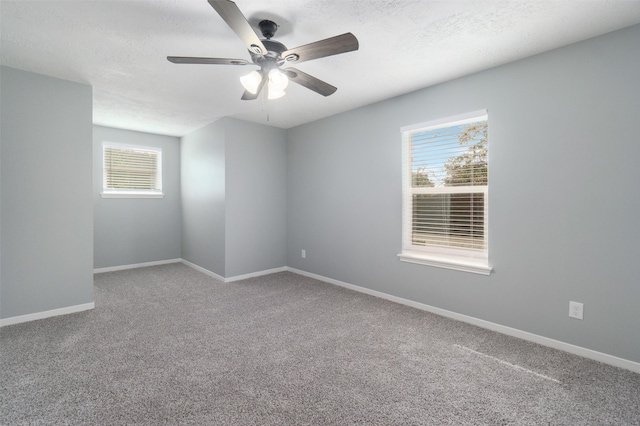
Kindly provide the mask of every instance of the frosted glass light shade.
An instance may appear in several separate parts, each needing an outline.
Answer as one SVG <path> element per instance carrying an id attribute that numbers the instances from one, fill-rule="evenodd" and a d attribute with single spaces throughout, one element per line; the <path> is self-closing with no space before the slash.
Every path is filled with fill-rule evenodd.
<path id="1" fill-rule="evenodd" d="M 277 69 L 272 69 L 269 73 L 269 84 L 273 89 L 283 91 L 288 85 L 289 79 L 284 73 Z"/>
<path id="2" fill-rule="evenodd" d="M 268 99 L 271 100 L 280 98 L 284 96 L 286 91 L 282 90 L 274 89 L 271 84 L 269 84 L 268 91 Z"/>
<path id="3" fill-rule="evenodd" d="M 259 86 L 262 79 L 262 75 L 257 71 L 254 71 L 249 74 L 241 77 L 240 78 L 241 83 L 246 90 L 252 94 L 256 94 Z"/>

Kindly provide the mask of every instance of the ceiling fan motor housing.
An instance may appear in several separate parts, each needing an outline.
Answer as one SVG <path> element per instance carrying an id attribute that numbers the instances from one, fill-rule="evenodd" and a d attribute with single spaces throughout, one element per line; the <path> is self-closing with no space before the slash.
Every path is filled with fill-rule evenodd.
<path id="1" fill-rule="evenodd" d="M 261 40 L 264 46 L 267 50 L 267 53 L 264 55 L 257 54 L 250 51 L 251 57 L 253 62 L 263 68 L 267 68 L 268 69 L 276 67 L 282 63 L 283 61 L 281 57 L 282 52 L 284 52 L 288 50 L 286 46 L 279 42 L 274 40 L 264 39 L 266 40 Z"/>

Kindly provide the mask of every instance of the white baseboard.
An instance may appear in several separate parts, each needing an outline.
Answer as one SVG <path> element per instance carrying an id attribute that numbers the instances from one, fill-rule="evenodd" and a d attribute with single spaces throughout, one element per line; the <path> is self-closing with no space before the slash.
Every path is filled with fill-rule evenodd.
<path id="1" fill-rule="evenodd" d="M 101 268 L 97 268 L 93 270 L 94 274 L 98 273 L 102 273 L 116 271 L 145 267 L 154 266 L 173 263 L 179 263 L 183 259 L 171 259 L 159 261 L 146 262 L 142 263 L 125 265 L 110 267 Z"/>
<path id="2" fill-rule="evenodd" d="M 232 277 L 224 278 L 226 283 L 247 279 L 262 276 L 280 272 L 288 271 L 288 267 L 278 267 L 280 268 L 275 268 L 267 270 L 260 271 L 252 273 L 240 275 Z"/>
<path id="3" fill-rule="evenodd" d="M 635 362 L 589 349 L 537 335 L 528 332 L 446 310 L 362 287 L 315 274 L 293 268 L 287 267 L 287 271 L 328 283 L 412 307 L 442 316 L 508 335 L 587 358 L 617 367 L 640 373 L 640 363 Z"/>
<path id="4" fill-rule="evenodd" d="M 223 282 L 225 281 L 225 278 L 213 272 L 195 264 L 183 259 L 180 259 L 180 262 L 196 270 L 216 279 Z"/>
<path id="5" fill-rule="evenodd" d="M 286 271 L 288 267 L 282 267 L 245 274 L 232 277 L 225 278 L 211 271 L 184 259 L 179 258 L 177 259 L 173 259 L 135 264 L 125 265 L 112 267 L 98 268 L 93 270 L 94 274 L 101 273 L 146 267 L 174 263 L 182 263 L 196 270 L 223 282 L 227 283 L 246 279 Z"/>
<path id="6" fill-rule="evenodd" d="M 196 270 L 212 277 L 225 283 L 227 283 L 270 274 L 287 271 L 289 269 L 286 267 L 282 267 L 266 270 L 225 278 L 213 272 L 195 264 L 185 260 L 181 259 L 180 261 L 184 264 Z"/>
<path id="7" fill-rule="evenodd" d="M 50 310 L 2 319 L 0 319 L 0 327 L 41 319 L 62 315 L 80 312 L 96 308 L 94 302 L 89 303 Z"/>

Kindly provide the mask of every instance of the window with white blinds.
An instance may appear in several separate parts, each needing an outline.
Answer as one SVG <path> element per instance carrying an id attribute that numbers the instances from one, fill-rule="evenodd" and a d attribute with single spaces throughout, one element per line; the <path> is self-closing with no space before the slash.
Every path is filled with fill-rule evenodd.
<path id="1" fill-rule="evenodd" d="M 147 197 L 162 197 L 162 149 L 132 146 L 119 144 L 103 143 L 103 197 L 116 196 Z"/>
<path id="2" fill-rule="evenodd" d="M 401 129 L 403 145 L 403 252 L 399 258 L 406 261 L 482 273 L 490 273 L 487 262 L 488 212 L 488 113 L 484 110 L 408 127 Z"/>

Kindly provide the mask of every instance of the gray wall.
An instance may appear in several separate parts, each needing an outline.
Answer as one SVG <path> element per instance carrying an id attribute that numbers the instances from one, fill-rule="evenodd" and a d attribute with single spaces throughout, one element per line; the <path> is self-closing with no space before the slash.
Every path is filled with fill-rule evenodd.
<path id="1" fill-rule="evenodd" d="M 229 277 L 286 266 L 286 136 L 284 130 L 257 124 L 231 119 L 224 119 L 226 128 L 226 276 Z"/>
<path id="2" fill-rule="evenodd" d="M 218 121 L 206 126 L 181 138 L 181 183 L 182 205 L 182 258 L 223 277 L 225 276 L 225 139 L 224 122 Z"/>
<path id="3" fill-rule="evenodd" d="M 180 138 L 98 126 L 94 126 L 93 141 L 93 194 L 94 216 L 94 268 L 101 268 L 180 258 L 181 254 L 180 159 Z M 103 187 L 102 142 L 114 142 L 162 149 L 163 198 L 102 198 L 100 194 Z"/>
<path id="4" fill-rule="evenodd" d="M 640 363 L 640 308 L 639 222 L 640 200 L 638 164 L 640 157 L 637 122 L 640 117 L 640 25 L 289 130 L 287 150 L 287 266 L 631 360 Z M 490 164 L 489 257 L 495 273 L 485 276 L 400 262 L 396 256 L 401 249 L 401 148 L 399 127 L 484 108 L 489 110 Z M 569 300 L 584 302 L 584 321 L 568 318 Z M 300 258 L 300 249 L 307 249 L 307 259 Z"/>
<path id="5" fill-rule="evenodd" d="M 93 302 L 93 248 L 91 184 L 92 90 L 90 86 L 57 79 L 2 66 L 0 73 L 1 137 L 1 227 L 2 231 L 1 254 L 0 318 L 7 318 Z"/>
<path id="6" fill-rule="evenodd" d="M 181 152 L 183 221 L 182 226 L 182 258 L 224 277 L 230 277 L 286 266 L 286 142 L 284 130 L 228 118 L 224 118 L 183 137 Z"/>

